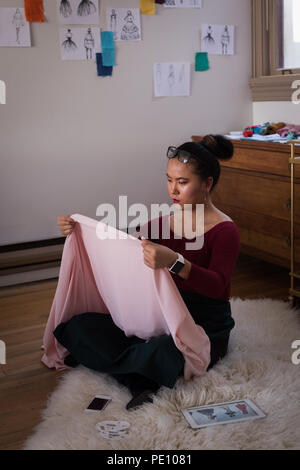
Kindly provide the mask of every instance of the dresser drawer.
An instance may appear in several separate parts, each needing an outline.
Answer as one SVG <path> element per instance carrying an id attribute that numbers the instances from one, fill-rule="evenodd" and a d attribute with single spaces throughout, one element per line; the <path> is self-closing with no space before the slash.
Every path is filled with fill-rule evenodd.
<path id="1" fill-rule="evenodd" d="M 288 177 L 290 175 L 288 159 L 289 159 L 289 154 L 278 152 L 273 152 L 270 150 L 256 150 L 254 151 L 249 148 L 242 148 L 235 146 L 233 158 L 227 162 L 222 162 L 222 166 L 242 169 L 250 171 L 256 171 L 269 174 L 282 175 Z"/>
<path id="2" fill-rule="evenodd" d="M 291 147 L 289 144 L 283 144 L 242 140 L 232 140 L 234 147 L 234 157 L 228 161 L 220 161 L 221 173 L 219 181 L 211 196 L 215 206 L 233 219 L 237 225 L 240 233 L 241 245 L 241 252 L 280 265 L 290 268 L 291 242 L 291 167 L 289 163 Z M 294 165 L 294 197 L 295 201 L 294 220 L 294 249 L 295 269 L 300 272 L 300 165 Z M 295 145 L 295 156 L 300 157 L 300 147 Z M 201 141 L 201 136 L 193 136 L 192 141 Z"/>
<path id="3" fill-rule="evenodd" d="M 290 268 L 291 250 L 290 241 L 290 237 L 275 237 L 254 231 L 241 228 L 239 229 L 241 246 L 241 251 L 249 254 L 255 257 L 260 257 L 270 262 Z M 299 236 L 298 239 L 298 243 L 295 239 L 295 245 L 294 258 L 296 270 L 300 270 L 300 257 Z M 248 247 L 245 251 L 244 247 Z M 258 256 L 263 254 L 266 256 Z"/>
<path id="4" fill-rule="evenodd" d="M 256 171 L 264 173 L 284 176 L 290 178 L 290 172 L 289 160 L 290 156 L 290 144 L 273 144 L 269 143 L 264 145 L 260 143 L 244 141 L 242 144 L 239 142 L 233 142 L 234 148 L 234 154 L 232 159 L 227 162 L 222 162 L 222 166 L 243 169 L 249 171 Z M 295 175 L 298 179 L 300 176 L 300 169 L 298 164 L 295 168 Z M 300 151 L 299 147 L 295 147 L 295 155 L 300 157 Z"/>
<path id="5" fill-rule="evenodd" d="M 241 210 L 250 211 L 250 212 L 285 220 L 290 222 L 290 179 L 284 177 L 254 173 L 244 172 L 240 170 L 231 169 L 223 167 L 221 173 L 220 179 L 214 191 L 213 199 L 218 208 L 221 205 L 231 206 Z M 295 215 L 295 222 L 300 224 L 300 184 L 295 184 L 295 206 L 299 208 Z"/>
<path id="6" fill-rule="evenodd" d="M 270 216 L 252 212 L 249 210 L 240 209 L 231 205 L 219 204 L 213 199 L 213 203 L 221 210 L 232 218 L 237 225 L 239 230 L 241 242 L 241 251 L 249 254 L 283 266 L 289 267 L 291 247 L 291 229 L 290 221 L 275 218 Z M 300 264 L 300 223 L 294 225 L 294 229 L 295 261 Z"/>
<path id="7" fill-rule="evenodd" d="M 262 142 L 243 140 L 231 140 L 234 147 L 234 155 L 228 162 L 224 161 L 220 162 L 222 167 L 241 169 L 249 171 L 255 171 L 269 174 L 280 175 L 290 177 L 289 161 L 290 155 L 290 144 L 282 144 L 266 142 Z M 295 165 L 295 176 L 300 179 L 300 165 Z M 300 156 L 300 146 L 295 146 L 295 156 Z M 192 141 L 201 141 L 202 137 L 200 136 L 192 136 Z"/>

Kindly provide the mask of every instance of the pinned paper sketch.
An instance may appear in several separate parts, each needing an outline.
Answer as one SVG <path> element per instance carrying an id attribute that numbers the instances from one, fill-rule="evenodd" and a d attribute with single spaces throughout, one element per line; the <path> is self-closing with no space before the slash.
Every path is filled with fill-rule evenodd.
<path id="1" fill-rule="evenodd" d="M 31 47 L 30 33 L 29 22 L 26 21 L 25 16 L 24 8 L 0 8 L 0 46 Z"/>
<path id="2" fill-rule="evenodd" d="M 59 11 L 60 15 L 66 18 L 67 18 L 72 15 L 72 13 L 73 11 L 70 3 L 69 0 L 59 0 Z"/>
<path id="3" fill-rule="evenodd" d="M 93 53 L 93 51 L 95 47 L 95 39 L 93 34 L 92 33 L 91 28 L 88 28 L 84 40 L 84 45 L 86 52 L 86 59 L 92 59 Z"/>
<path id="4" fill-rule="evenodd" d="M 113 36 L 114 40 L 116 40 L 117 34 L 117 16 L 116 9 L 111 9 L 109 14 L 107 11 L 107 26 L 109 30 L 113 32 Z"/>
<path id="5" fill-rule="evenodd" d="M 61 52 L 62 60 L 96 60 L 96 53 L 101 51 L 100 29 L 96 27 L 82 28 L 63 28 L 60 30 L 60 34 Z"/>
<path id="6" fill-rule="evenodd" d="M 77 14 L 82 17 L 85 16 L 94 15 L 92 14 L 96 13 L 97 9 L 93 1 L 87 0 L 81 0 L 77 10 Z"/>
<path id="7" fill-rule="evenodd" d="M 202 0 L 166 0 L 164 4 L 165 7 L 174 8 L 202 8 Z"/>
<path id="8" fill-rule="evenodd" d="M 6 104 L 6 85 L 4 81 L 0 80 L 0 104 Z"/>
<path id="9" fill-rule="evenodd" d="M 184 63 L 176 62 L 174 63 L 154 63 L 154 92 L 155 96 L 159 97 L 166 96 L 190 96 L 190 75 L 191 63 Z"/>
<path id="10" fill-rule="evenodd" d="M 235 33 L 234 35 L 235 27 L 232 25 L 211 25 L 203 24 L 201 36 L 202 42 L 201 48 L 202 52 L 206 52 L 210 54 L 227 55 L 234 55 L 234 51 Z"/>
<path id="11" fill-rule="evenodd" d="M 107 29 L 114 32 L 114 41 L 134 41 L 141 40 L 141 28 L 140 13 L 140 9 L 136 8 L 126 9 L 128 8 L 107 8 Z"/>
<path id="12" fill-rule="evenodd" d="M 99 25 L 99 0 L 57 0 L 58 8 L 59 19 L 61 24 L 66 24 L 70 25 L 75 24 L 90 24 Z"/>

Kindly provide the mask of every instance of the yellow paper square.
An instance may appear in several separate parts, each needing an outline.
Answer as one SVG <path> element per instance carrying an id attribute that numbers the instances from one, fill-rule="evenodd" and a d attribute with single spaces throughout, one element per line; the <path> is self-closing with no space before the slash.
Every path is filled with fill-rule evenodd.
<path id="1" fill-rule="evenodd" d="M 155 15 L 155 0 L 140 0 L 140 8 L 141 14 Z"/>

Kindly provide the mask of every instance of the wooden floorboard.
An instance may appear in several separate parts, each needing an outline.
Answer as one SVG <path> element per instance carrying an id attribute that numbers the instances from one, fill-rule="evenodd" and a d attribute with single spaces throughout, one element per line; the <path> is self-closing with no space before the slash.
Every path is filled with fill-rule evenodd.
<path id="1" fill-rule="evenodd" d="M 25 285 L 0 288 L 0 339 L 6 343 L 6 364 L 0 366 L 0 449 L 21 449 L 25 441 L 31 434 L 34 428 L 40 422 L 42 410 L 47 407 L 47 400 L 57 385 L 60 376 L 65 373 L 49 369 L 41 363 L 42 352 L 41 347 L 44 330 L 57 285 L 57 280 L 52 280 L 32 283 Z M 233 276 L 231 297 L 239 297 L 243 299 L 270 298 L 288 301 L 289 279 L 289 270 L 240 254 Z"/>

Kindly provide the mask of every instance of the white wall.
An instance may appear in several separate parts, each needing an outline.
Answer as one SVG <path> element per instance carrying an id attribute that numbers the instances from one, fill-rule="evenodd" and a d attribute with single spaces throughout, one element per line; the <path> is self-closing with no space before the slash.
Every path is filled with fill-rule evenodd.
<path id="1" fill-rule="evenodd" d="M 284 122 L 290 124 L 300 124 L 300 104 L 294 104 L 291 102 L 282 102 L 253 102 L 253 124 L 262 124 L 266 122 Z"/>
<path id="2" fill-rule="evenodd" d="M 0 48 L 0 79 L 6 81 L 7 93 L 6 105 L 0 105 L 1 161 L 0 199 L 1 203 L 1 228 L 0 245 L 44 239 L 61 236 L 55 224 L 57 215 L 77 212 L 95 218 L 97 206 L 104 201 L 118 206 L 118 195 L 128 195 L 128 206 L 136 201 L 144 204 L 171 202 L 168 197 L 165 173 L 167 164 L 165 153 L 168 145 L 178 145 L 190 139 L 192 134 L 221 133 L 243 128 L 252 121 L 252 105 L 248 82 L 251 75 L 251 0 L 203 0 L 204 9 L 166 9 L 158 4 L 156 16 L 142 16 L 142 28 L 143 42 L 117 43 L 117 65 L 114 69 L 112 78 L 97 78 L 95 63 L 60 61 L 59 26 L 56 9 L 56 0 L 44 0 L 46 20 L 44 24 L 31 24 L 32 48 Z M 159 61 L 194 61 L 195 52 L 200 51 L 200 28 L 202 23 L 236 24 L 236 55 L 231 57 L 209 56 L 211 71 L 192 73 L 191 97 L 153 98 L 153 63 Z M 106 29 L 106 7 L 139 7 L 139 0 L 101 0 L 100 4 L 101 28 Z M 0 7 L 23 6 L 22 0 L 0 0 Z"/>

